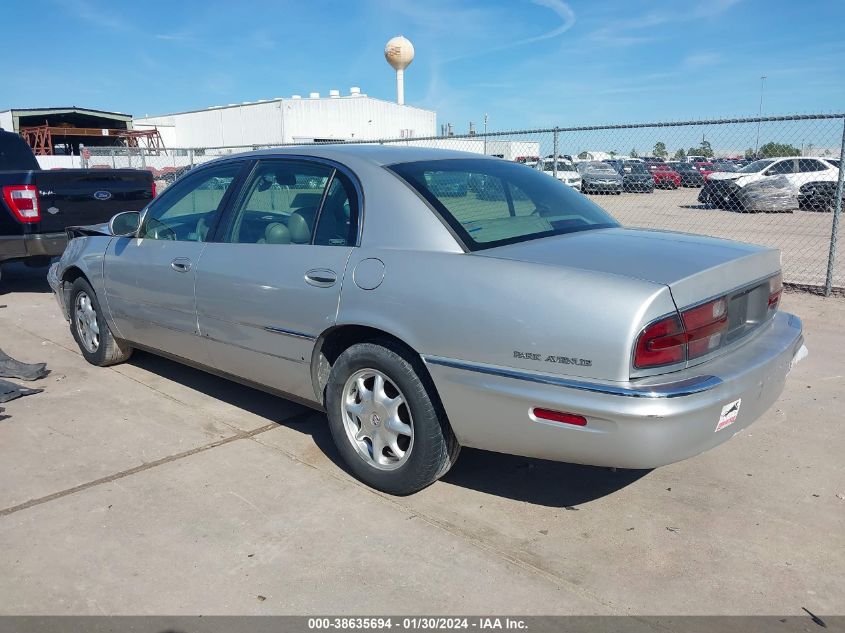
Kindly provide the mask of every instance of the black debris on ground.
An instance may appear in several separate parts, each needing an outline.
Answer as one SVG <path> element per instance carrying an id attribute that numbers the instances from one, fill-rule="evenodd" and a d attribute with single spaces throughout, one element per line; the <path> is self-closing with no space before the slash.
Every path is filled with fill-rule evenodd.
<path id="1" fill-rule="evenodd" d="M 39 393 L 43 391 L 43 389 L 31 389 L 20 386 L 8 381 L 0 380 L 0 403 L 7 402 L 23 396 L 31 395 Z"/>
<path id="2" fill-rule="evenodd" d="M 0 377 L 11 378 L 16 378 L 28 381 L 33 381 L 45 377 L 49 372 L 46 367 L 46 363 L 38 363 L 30 364 L 19 361 L 11 357 L 0 348 Z"/>

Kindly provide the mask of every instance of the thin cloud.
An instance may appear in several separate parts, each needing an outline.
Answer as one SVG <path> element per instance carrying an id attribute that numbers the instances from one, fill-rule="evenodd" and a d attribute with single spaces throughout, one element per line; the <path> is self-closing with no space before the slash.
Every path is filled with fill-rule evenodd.
<path id="1" fill-rule="evenodd" d="M 711 51 L 706 51 L 704 52 L 691 54 L 685 57 L 683 61 L 683 66 L 690 69 L 696 69 L 714 65 L 722 60 L 722 55 L 719 53 Z"/>
<path id="2" fill-rule="evenodd" d="M 63 0 L 57 3 L 64 8 L 71 15 L 98 28 L 117 33 L 133 31 L 130 23 L 112 12 L 110 4 L 110 10 L 105 10 L 101 7 L 95 6 L 86 0 Z"/>
<path id="3" fill-rule="evenodd" d="M 443 60 L 445 62 L 449 62 L 510 49 L 544 40 L 556 38 L 571 29 L 577 20 L 574 12 L 569 5 L 561 0 L 530 0 L 534 4 L 549 9 L 559 16 L 560 22 L 555 28 L 538 35 L 506 43 L 502 45 L 475 50 Z"/>

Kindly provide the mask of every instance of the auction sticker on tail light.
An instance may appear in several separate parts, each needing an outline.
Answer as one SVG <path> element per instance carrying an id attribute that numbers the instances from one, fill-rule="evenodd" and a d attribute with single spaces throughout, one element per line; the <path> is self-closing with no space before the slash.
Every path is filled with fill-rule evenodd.
<path id="1" fill-rule="evenodd" d="M 723 407 L 717 424 L 715 430 L 716 432 L 730 425 L 736 421 L 740 409 L 741 399 L 738 399 L 728 404 Z"/>

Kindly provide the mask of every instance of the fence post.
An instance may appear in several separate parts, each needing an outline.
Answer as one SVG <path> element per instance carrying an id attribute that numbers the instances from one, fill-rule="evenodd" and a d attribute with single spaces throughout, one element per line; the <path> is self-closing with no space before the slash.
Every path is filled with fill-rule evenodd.
<path id="1" fill-rule="evenodd" d="M 116 169 L 115 152 L 116 151 L 112 148 L 110 151 L 112 162 L 112 166 L 115 170 Z"/>
<path id="2" fill-rule="evenodd" d="M 144 149 L 142 146 L 139 150 L 141 161 L 141 167 L 142 169 L 146 169 L 146 158 L 145 154 Z"/>
<path id="3" fill-rule="evenodd" d="M 842 209 L 843 183 L 843 177 L 845 174 L 845 165 L 842 164 L 845 157 L 845 118 L 843 118 L 843 127 L 842 142 L 839 159 L 839 168 L 838 177 L 834 200 L 834 205 L 829 254 L 825 287 L 825 296 L 830 296 L 832 292 L 836 251 L 836 246 L 839 222 Z"/>
<path id="4" fill-rule="evenodd" d="M 558 160 L 557 162 L 559 151 L 559 131 L 558 127 L 555 127 L 553 133 L 553 175 L 556 180 L 558 176 Z"/>
<path id="5" fill-rule="evenodd" d="M 191 170 L 194 166 L 194 149 L 189 149 L 188 152 Z"/>

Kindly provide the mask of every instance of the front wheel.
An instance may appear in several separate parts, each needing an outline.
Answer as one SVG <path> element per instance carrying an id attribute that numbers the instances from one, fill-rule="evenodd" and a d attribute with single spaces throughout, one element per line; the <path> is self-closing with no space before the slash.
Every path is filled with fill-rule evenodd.
<path id="1" fill-rule="evenodd" d="M 126 344 L 114 338 L 104 317 L 95 293 L 88 282 L 82 278 L 78 278 L 72 285 L 70 295 L 70 302 L 71 332 L 78 345 L 85 359 L 90 363 L 97 366 L 106 366 L 122 362 L 128 359 L 132 353 L 132 348 Z"/>
<path id="2" fill-rule="evenodd" d="M 333 439 L 344 461 L 355 476 L 373 488 L 392 494 L 401 495 L 411 494 L 429 485 L 444 475 L 456 461 L 460 448 L 422 362 L 413 354 L 391 341 L 354 344 L 340 355 L 332 368 L 326 391 L 326 408 Z"/>

